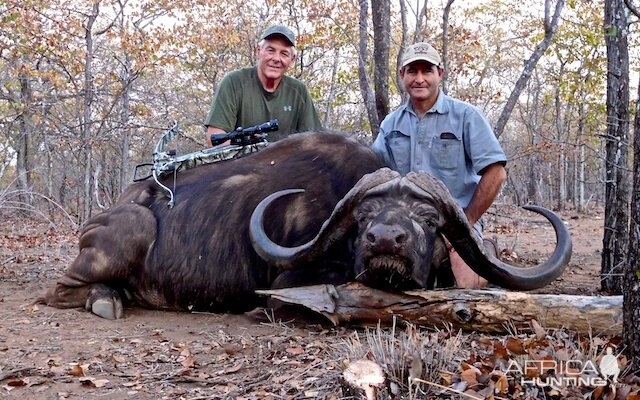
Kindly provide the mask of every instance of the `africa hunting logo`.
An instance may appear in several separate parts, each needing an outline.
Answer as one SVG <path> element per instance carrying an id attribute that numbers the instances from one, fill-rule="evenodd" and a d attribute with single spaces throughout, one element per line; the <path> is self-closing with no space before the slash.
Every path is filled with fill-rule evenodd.
<path id="1" fill-rule="evenodd" d="M 614 384 L 618 383 L 618 377 L 621 371 L 618 359 L 612 352 L 612 348 L 608 347 L 605 355 L 601 358 L 598 369 L 593 361 L 573 360 L 558 361 L 554 360 L 527 360 L 519 362 L 510 359 L 506 372 L 508 374 L 518 374 L 521 376 L 520 381 L 521 385 L 529 384 L 541 387 L 558 386 L 585 386 L 592 387 L 605 386 L 610 382 Z"/>

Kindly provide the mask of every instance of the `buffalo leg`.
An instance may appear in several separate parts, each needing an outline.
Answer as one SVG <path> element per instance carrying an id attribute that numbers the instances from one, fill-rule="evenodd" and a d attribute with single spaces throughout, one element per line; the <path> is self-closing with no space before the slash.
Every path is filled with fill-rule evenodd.
<path id="1" fill-rule="evenodd" d="M 104 318 L 115 319 L 122 317 L 122 299 L 119 292 L 136 270 L 143 267 L 147 254 L 156 238 L 156 221 L 154 215 L 148 208 L 135 204 L 122 204 L 91 218 L 83 229 L 80 238 L 80 252 L 62 277 L 37 302 L 60 308 L 83 307 Z"/>

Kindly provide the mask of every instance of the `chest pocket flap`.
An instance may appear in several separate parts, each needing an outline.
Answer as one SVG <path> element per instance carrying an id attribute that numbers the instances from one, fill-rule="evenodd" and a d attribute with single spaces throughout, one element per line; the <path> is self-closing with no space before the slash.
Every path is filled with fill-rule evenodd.
<path id="1" fill-rule="evenodd" d="M 461 157 L 463 149 L 462 139 L 452 132 L 448 131 L 444 131 L 434 136 L 433 141 L 432 154 L 433 158 L 432 159 L 435 167 L 443 169 L 455 169 L 462 162 Z"/>

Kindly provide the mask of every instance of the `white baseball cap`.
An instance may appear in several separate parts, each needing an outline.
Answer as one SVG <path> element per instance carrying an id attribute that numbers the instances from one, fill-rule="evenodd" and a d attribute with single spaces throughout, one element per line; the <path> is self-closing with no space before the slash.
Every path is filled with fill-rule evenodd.
<path id="1" fill-rule="evenodd" d="M 403 68 L 404 67 L 413 62 L 418 61 L 425 61 L 435 65 L 441 68 L 442 64 L 441 58 L 438 52 L 429 44 L 425 42 L 420 42 L 411 45 L 406 48 L 402 56 L 402 60 L 401 64 Z"/>

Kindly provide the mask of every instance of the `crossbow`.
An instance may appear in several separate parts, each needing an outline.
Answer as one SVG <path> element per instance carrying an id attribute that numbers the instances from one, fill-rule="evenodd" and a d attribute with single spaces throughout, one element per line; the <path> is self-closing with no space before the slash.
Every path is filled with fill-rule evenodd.
<path id="1" fill-rule="evenodd" d="M 278 130 L 278 123 L 275 119 L 259 125 L 246 128 L 240 127 L 228 133 L 219 133 L 210 135 L 213 147 L 198 151 L 178 156 L 176 149 L 165 150 L 166 146 L 180 134 L 179 126 L 177 122 L 165 132 L 155 146 L 153 157 L 153 163 L 147 163 L 135 165 L 133 174 L 135 182 L 153 177 L 156 183 L 168 193 L 170 198 L 168 203 L 169 209 L 175 205 L 175 189 L 178 170 L 193 168 L 202 165 L 239 158 L 265 148 L 268 144 L 267 139 L 267 132 Z M 173 173 L 173 190 L 160 181 L 162 177 Z M 151 173 L 141 178 L 136 178 L 139 167 L 151 167 Z"/>

